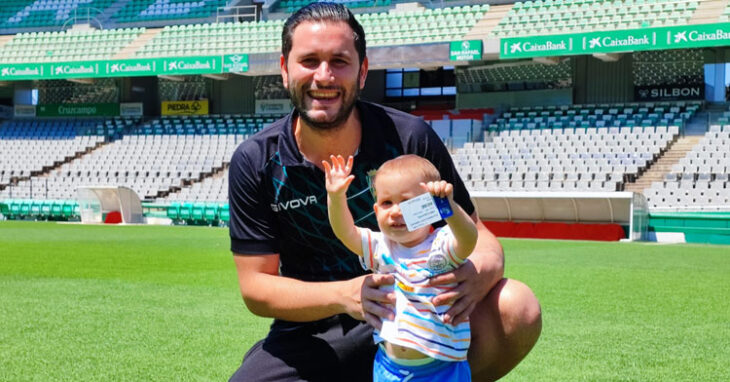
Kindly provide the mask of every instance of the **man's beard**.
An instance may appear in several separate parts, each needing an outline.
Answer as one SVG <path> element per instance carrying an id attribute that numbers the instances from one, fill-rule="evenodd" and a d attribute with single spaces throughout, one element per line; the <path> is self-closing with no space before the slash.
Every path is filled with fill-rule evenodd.
<path id="1" fill-rule="evenodd" d="M 350 115 L 360 94 L 360 90 L 357 84 L 351 89 L 346 89 L 342 87 L 335 88 L 340 91 L 342 99 L 342 104 L 332 120 L 327 121 L 315 120 L 308 115 L 308 110 L 305 104 L 306 91 L 310 89 L 309 85 L 303 88 L 291 82 L 288 85 L 290 97 L 294 107 L 298 113 L 299 117 L 304 121 L 306 125 L 318 130 L 329 130 L 337 128 L 343 125 Z M 334 89 L 325 87 L 319 89 Z"/>

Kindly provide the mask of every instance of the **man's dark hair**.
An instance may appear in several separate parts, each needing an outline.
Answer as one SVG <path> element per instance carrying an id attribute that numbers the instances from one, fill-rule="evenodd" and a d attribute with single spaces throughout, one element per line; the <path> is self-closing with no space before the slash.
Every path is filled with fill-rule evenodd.
<path id="1" fill-rule="evenodd" d="M 353 31 L 354 44 L 359 57 L 359 63 L 362 64 L 366 54 L 366 43 L 364 30 L 353 14 L 348 8 L 341 4 L 328 2 L 315 2 L 303 7 L 289 17 L 284 24 L 282 34 L 282 53 L 286 62 L 292 47 L 292 41 L 294 29 L 302 22 L 345 22 L 350 26 Z"/>

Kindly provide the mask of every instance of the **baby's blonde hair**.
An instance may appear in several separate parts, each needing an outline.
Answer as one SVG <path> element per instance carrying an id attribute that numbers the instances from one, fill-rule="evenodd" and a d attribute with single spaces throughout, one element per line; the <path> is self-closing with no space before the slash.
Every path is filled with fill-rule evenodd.
<path id="1" fill-rule="evenodd" d="M 406 172 L 411 173 L 415 173 L 420 176 L 421 180 L 425 183 L 431 181 L 437 181 L 441 180 L 439 172 L 435 166 L 429 161 L 423 158 L 413 154 L 405 154 L 385 162 L 380 166 L 376 172 L 372 182 L 374 189 L 376 183 L 377 177 L 382 174 L 395 172 L 402 173 Z"/>

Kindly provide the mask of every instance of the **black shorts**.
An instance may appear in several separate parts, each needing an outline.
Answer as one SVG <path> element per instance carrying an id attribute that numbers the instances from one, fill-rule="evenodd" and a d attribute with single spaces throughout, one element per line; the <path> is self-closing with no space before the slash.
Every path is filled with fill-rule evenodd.
<path id="1" fill-rule="evenodd" d="M 305 324 L 288 325 L 276 321 L 267 337 L 253 346 L 246 354 L 242 364 L 229 381 L 240 382 L 287 381 L 329 382 L 336 381 L 371 382 L 374 357 L 377 349 L 373 342 L 372 335 L 373 329 L 368 324 L 356 320 L 346 315 L 338 315 L 327 319 Z"/>

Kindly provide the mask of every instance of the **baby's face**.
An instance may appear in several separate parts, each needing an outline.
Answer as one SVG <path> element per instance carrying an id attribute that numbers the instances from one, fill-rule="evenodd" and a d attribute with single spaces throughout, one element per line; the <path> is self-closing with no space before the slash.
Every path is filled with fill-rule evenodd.
<path id="1" fill-rule="evenodd" d="M 374 208 L 378 224 L 381 231 L 387 238 L 407 247 L 415 246 L 425 240 L 430 231 L 430 226 L 423 227 L 413 231 L 408 231 L 400 209 L 400 203 L 427 192 L 420 184 L 422 181 L 421 176 L 405 171 L 393 171 L 377 175 L 375 186 L 377 198 Z"/>

